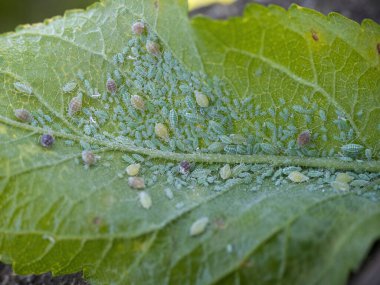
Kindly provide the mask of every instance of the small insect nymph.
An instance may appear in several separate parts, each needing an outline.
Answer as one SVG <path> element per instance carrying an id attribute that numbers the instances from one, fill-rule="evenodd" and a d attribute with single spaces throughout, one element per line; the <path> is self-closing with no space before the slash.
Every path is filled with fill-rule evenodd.
<path id="1" fill-rule="evenodd" d="M 195 91 L 195 98 L 197 103 L 200 107 L 204 108 L 209 106 L 209 100 L 207 96 L 202 93 L 198 91 Z"/>
<path id="2" fill-rule="evenodd" d="M 306 181 L 309 180 L 309 177 L 298 171 L 293 171 L 289 173 L 288 178 L 293 182 L 297 183 L 301 183 Z"/>
<path id="3" fill-rule="evenodd" d="M 128 178 L 128 184 L 131 188 L 136 189 L 144 189 L 145 187 L 145 183 L 143 178 L 142 177 L 138 177 L 134 176 Z"/>
<path id="4" fill-rule="evenodd" d="M 155 126 L 155 133 L 159 138 L 164 140 L 167 141 L 169 140 L 169 133 L 167 127 L 163 124 L 161 123 L 157 123 Z"/>
<path id="5" fill-rule="evenodd" d="M 139 171 L 140 171 L 141 165 L 138 163 L 134 164 L 130 164 L 126 169 L 127 174 L 130 176 L 134 176 L 138 175 Z"/>
<path id="6" fill-rule="evenodd" d="M 96 157 L 94 153 L 91 151 L 85 150 L 83 151 L 82 152 L 82 158 L 83 162 L 86 166 L 90 166 L 95 164 L 96 162 Z"/>
<path id="7" fill-rule="evenodd" d="M 133 108 L 140 110 L 144 110 L 145 106 L 145 103 L 142 97 L 138 95 L 132 95 L 131 98 L 131 104 Z"/>
<path id="8" fill-rule="evenodd" d="M 53 144 L 55 140 L 53 136 L 49 134 L 43 134 L 40 139 L 41 146 L 45 147 L 46 148 L 50 148 Z"/>
<path id="9" fill-rule="evenodd" d="M 82 98 L 79 94 L 78 96 L 72 98 L 69 104 L 68 112 L 69 116 L 73 116 L 79 112 L 82 108 Z"/>
<path id="10" fill-rule="evenodd" d="M 222 179 L 225 180 L 231 177 L 232 172 L 229 164 L 227 164 L 225 165 L 221 168 L 219 172 Z"/>
<path id="11" fill-rule="evenodd" d="M 15 117 L 20 121 L 23 122 L 31 122 L 33 119 L 33 117 L 29 111 L 25 109 L 15 109 L 14 112 Z"/>
<path id="12" fill-rule="evenodd" d="M 132 28 L 132 33 L 136 35 L 140 35 L 144 33 L 145 29 L 145 24 L 143 22 L 137 21 L 139 22 L 136 22 L 132 25 L 131 30 Z"/>
<path id="13" fill-rule="evenodd" d="M 302 147 L 305 146 L 310 143 L 311 140 L 311 136 L 309 131 L 307 130 L 302 132 L 298 135 L 297 140 L 297 142 L 298 146 Z"/>
<path id="14" fill-rule="evenodd" d="M 151 197 L 147 192 L 143 191 L 141 192 L 139 192 L 139 196 L 140 204 L 141 204 L 143 208 L 148 209 L 152 206 L 152 201 Z"/>
<path id="15" fill-rule="evenodd" d="M 109 78 L 107 81 L 106 86 L 108 91 L 112 93 L 113 94 L 117 91 L 117 87 L 116 83 L 113 79 Z"/>
<path id="16" fill-rule="evenodd" d="M 181 161 L 179 165 L 179 172 L 184 175 L 188 175 L 190 173 L 191 165 L 188 161 Z"/>
<path id="17" fill-rule="evenodd" d="M 209 222 L 209 218 L 207 217 L 204 217 L 200 218 L 193 223 L 190 228 L 190 236 L 196 236 L 201 234 L 205 231 L 207 226 Z"/>
<path id="18" fill-rule="evenodd" d="M 147 41 L 146 46 L 147 51 L 151 54 L 155 56 L 159 56 L 160 54 L 160 45 L 158 43 L 151 41 Z"/>
<path id="19" fill-rule="evenodd" d="M 20 92 L 24 93 L 28 95 L 31 95 L 33 92 L 33 90 L 31 86 L 27 84 L 20 82 L 15 82 L 14 85 L 15 89 L 16 89 Z"/>
<path id="20" fill-rule="evenodd" d="M 364 147 L 361 145 L 355 144 L 351 143 L 353 144 L 347 144 L 342 146 L 341 148 L 342 152 L 351 157 L 355 157 L 360 153 L 363 151 Z"/>

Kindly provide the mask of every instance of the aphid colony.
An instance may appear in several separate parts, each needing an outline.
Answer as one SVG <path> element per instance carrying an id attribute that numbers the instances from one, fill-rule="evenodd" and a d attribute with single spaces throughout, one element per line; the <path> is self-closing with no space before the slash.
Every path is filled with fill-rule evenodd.
<path id="1" fill-rule="evenodd" d="M 347 160 L 365 158 L 370 160 L 379 154 L 373 154 L 370 149 L 364 150 L 362 146 L 354 143 L 354 132 L 344 114 L 340 110 L 336 110 L 336 134 L 329 134 L 324 126 L 327 119 L 327 113 L 307 96 L 303 96 L 302 101 L 295 104 L 290 109 L 286 107 L 286 101 L 283 97 L 274 105 L 265 107 L 255 102 L 251 94 L 243 99 L 231 94 L 230 89 L 216 77 L 209 79 L 203 73 L 187 71 L 171 54 L 161 46 L 157 37 L 144 22 L 138 21 L 131 25 L 132 37 L 125 48 L 113 57 L 115 67 L 114 71 L 106 75 L 103 83 L 95 89 L 87 78 L 92 76 L 78 71 L 77 79 L 72 79 L 62 85 L 62 91 L 67 101 L 67 116 L 70 122 L 86 136 L 105 141 L 129 144 L 159 150 L 189 153 L 200 152 L 238 154 L 255 154 L 305 156 L 337 156 Z M 49 129 L 54 129 L 52 119 L 41 110 L 37 112 L 31 112 L 25 109 L 17 109 L 14 114 L 18 120 Z M 32 88 L 27 84 L 15 81 L 14 86 L 17 91 L 29 95 L 33 94 Z M 331 140 L 335 141 L 336 148 L 324 149 L 319 145 Z M 72 131 L 65 129 L 65 134 Z"/>

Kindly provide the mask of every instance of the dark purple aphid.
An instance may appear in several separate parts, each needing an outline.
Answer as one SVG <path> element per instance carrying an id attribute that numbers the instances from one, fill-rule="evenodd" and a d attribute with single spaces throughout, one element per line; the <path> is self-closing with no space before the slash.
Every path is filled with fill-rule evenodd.
<path id="1" fill-rule="evenodd" d="M 304 131 L 298 135 L 297 140 L 297 144 L 301 147 L 302 147 L 310 143 L 311 139 L 311 135 L 309 131 Z"/>
<path id="2" fill-rule="evenodd" d="M 188 175 L 190 172 L 191 166 L 189 162 L 187 161 L 181 161 L 179 165 L 179 172 L 184 175 Z"/>
<path id="3" fill-rule="evenodd" d="M 53 144 L 55 140 L 53 136 L 49 134 L 43 134 L 41 137 L 40 142 L 42 146 L 46 148 L 50 148 Z"/>
<path id="4" fill-rule="evenodd" d="M 108 79 L 106 84 L 107 90 L 113 94 L 117 91 L 117 87 L 116 82 L 112 79 Z"/>

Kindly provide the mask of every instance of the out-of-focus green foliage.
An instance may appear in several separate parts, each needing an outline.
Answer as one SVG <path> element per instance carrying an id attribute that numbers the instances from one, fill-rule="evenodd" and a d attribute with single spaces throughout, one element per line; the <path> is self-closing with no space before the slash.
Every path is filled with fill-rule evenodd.
<path id="1" fill-rule="evenodd" d="M 58 15 L 62 15 L 65 10 L 77 8 L 85 8 L 96 0 L 48 0 L 2 0 L 0 3 L 0 33 L 13 30 L 16 26 L 21 24 L 41 22 L 44 19 Z"/>

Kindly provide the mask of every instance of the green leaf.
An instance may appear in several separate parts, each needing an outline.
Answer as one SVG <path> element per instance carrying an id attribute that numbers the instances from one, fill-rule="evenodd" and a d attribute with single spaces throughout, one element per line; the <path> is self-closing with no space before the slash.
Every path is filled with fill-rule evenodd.
<path id="1" fill-rule="evenodd" d="M 373 241 L 380 236 L 379 149 L 380 145 L 379 110 L 380 72 L 379 57 L 380 27 L 370 20 L 358 25 L 334 13 L 327 17 L 294 5 L 288 11 L 275 7 L 249 6 L 243 17 L 220 21 L 203 18 L 188 19 L 185 1 L 115 1 L 97 3 L 85 11 L 72 11 L 41 24 L 21 27 L 15 32 L 0 36 L 0 260 L 13 264 L 15 271 L 21 274 L 51 272 L 61 274 L 83 270 L 86 277 L 94 284 L 344 284 L 350 270 L 355 269 Z M 129 164 L 125 160 L 141 162 L 140 172 L 152 201 L 140 204 L 139 191 L 131 188 L 125 169 Z M 204 109 L 186 107 L 186 92 L 195 105 L 195 90 L 208 96 L 210 106 Z M 298 184 L 288 179 L 289 166 L 301 166 L 300 171 L 310 179 Z M 345 172 L 355 180 L 343 185 L 351 188 L 345 192 L 334 184 L 339 172 Z M 138 20 L 145 21 L 148 33 L 141 36 L 131 35 L 131 25 Z M 33 116 L 32 123 L 17 121 L 13 111 L 22 108 L 29 110 Z M 84 148 L 100 157 L 94 165 L 85 167 L 81 158 Z M 147 39 L 161 44 L 161 54 L 157 57 L 148 54 L 145 47 Z M 199 234 L 191 236 L 190 227 L 203 216 L 210 221 Z M 71 99 L 82 95 L 82 110 L 69 116 L 68 109 Z M 296 146 L 297 135 L 306 130 L 311 132 L 312 142 L 303 147 Z M 155 123 L 165 123 L 169 132 L 169 141 L 154 134 Z M 145 100 L 145 111 L 134 109 L 130 102 L 131 95 L 137 94 Z M 43 148 L 39 142 L 41 134 L 52 134 L 56 140 L 51 148 Z M 218 172 L 225 164 L 230 164 L 234 176 L 225 181 Z M 187 160 L 192 168 L 189 175 L 180 175 L 178 163 Z M 117 82 L 117 93 L 107 92 L 106 83 L 109 76 Z M 169 115 L 172 108 L 178 115 L 178 125 L 175 129 Z M 208 147 L 216 141 L 224 146 L 213 153 Z M 345 152 L 351 142 L 359 146 Z M 124 63 L 118 62 L 117 53 L 124 58 Z M 168 187 L 173 193 L 173 200 L 167 192 Z"/>

